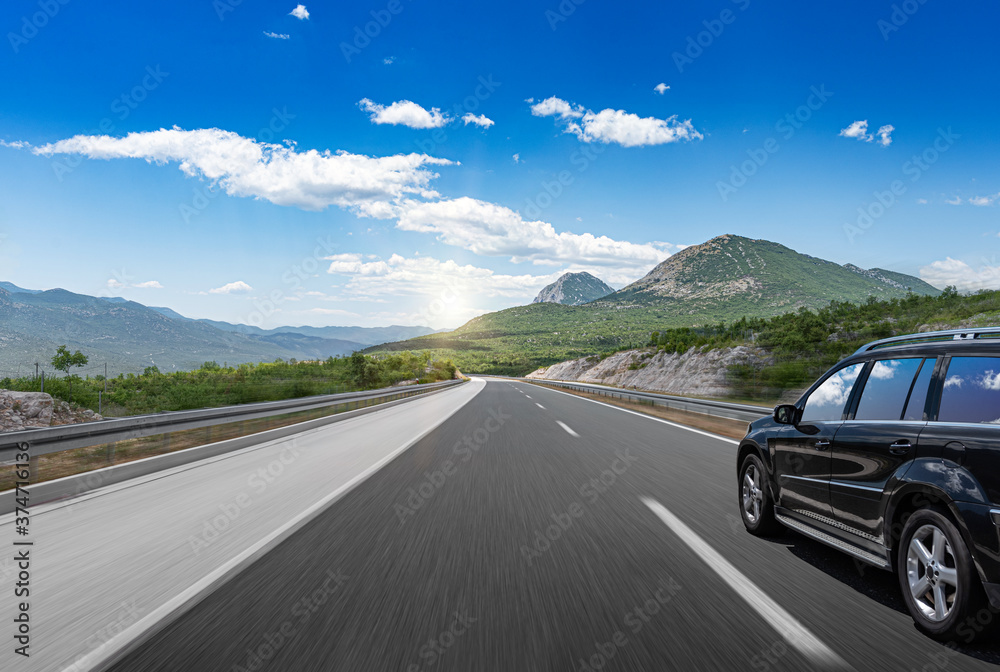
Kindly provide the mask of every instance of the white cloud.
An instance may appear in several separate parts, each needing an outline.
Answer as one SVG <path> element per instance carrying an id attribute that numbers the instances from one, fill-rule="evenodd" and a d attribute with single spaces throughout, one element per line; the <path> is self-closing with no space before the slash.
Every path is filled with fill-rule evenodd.
<path id="1" fill-rule="evenodd" d="M 929 265 L 921 268 L 919 272 L 921 279 L 936 287 L 941 288 L 951 285 L 962 291 L 973 291 L 981 289 L 1000 289 L 1000 266 L 983 265 L 978 269 L 974 269 L 965 262 L 948 257 L 942 261 L 935 261 Z"/>
<path id="2" fill-rule="evenodd" d="M 876 133 L 878 140 L 878 144 L 884 147 L 888 147 L 892 143 L 891 133 L 895 130 L 893 125 L 882 125 Z"/>
<path id="3" fill-rule="evenodd" d="M 841 130 L 838 134 L 843 137 L 852 138 L 871 143 L 877 139 L 877 144 L 883 147 L 888 147 L 892 142 L 891 133 L 895 130 L 893 126 L 888 124 L 882 126 L 876 131 L 874 135 L 868 133 L 868 120 L 859 120 L 851 123 L 848 127 Z"/>
<path id="4" fill-rule="evenodd" d="M 220 287 L 208 290 L 208 294 L 220 294 L 245 293 L 253 291 L 250 285 L 243 281 L 237 281 L 228 283 Z"/>
<path id="5" fill-rule="evenodd" d="M 301 20 L 309 19 L 310 15 L 305 6 L 299 3 L 289 14 Z"/>
<path id="6" fill-rule="evenodd" d="M 664 95 L 666 91 L 670 89 L 671 87 L 662 82 L 654 87 L 654 91 L 655 91 L 661 95 Z"/>
<path id="7" fill-rule="evenodd" d="M 506 207 L 467 197 L 424 203 L 411 202 L 402 208 L 397 227 L 404 230 L 435 234 L 441 242 L 463 248 L 479 255 L 510 257 L 513 262 L 531 261 L 537 264 L 557 265 L 566 263 L 614 267 L 620 269 L 631 269 L 634 280 L 636 270 L 642 269 L 643 273 L 670 255 L 665 250 L 652 244 L 638 244 L 590 234 L 557 233 L 551 224 L 541 221 L 527 221 L 518 213 Z"/>
<path id="8" fill-rule="evenodd" d="M 867 134 L 868 123 L 866 119 L 860 121 L 855 121 L 846 128 L 840 131 L 839 135 L 843 137 L 854 138 L 870 141 L 871 136 Z"/>
<path id="9" fill-rule="evenodd" d="M 582 142 L 616 143 L 625 147 L 633 147 L 665 144 L 686 140 L 702 139 L 703 135 L 694 128 L 690 120 L 678 121 L 676 115 L 663 119 L 652 117 L 643 118 L 623 110 L 606 109 L 596 113 L 555 97 L 551 97 L 531 107 L 534 116 L 555 116 L 567 124 L 563 132 L 575 134 Z"/>
<path id="10" fill-rule="evenodd" d="M 1000 198 L 1000 193 L 992 194 L 992 195 L 972 197 L 967 200 L 972 205 L 981 207 L 990 206 Z"/>
<path id="11" fill-rule="evenodd" d="M 928 204 L 928 200 L 923 198 L 918 198 L 917 201 L 918 204 L 924 205 Z"/>
<path id="12" fill-rule="evenodd" d="M 484 115 L 475 115 L 471 113 L 467 113 L 462 117 L 462 121 L 468 126 L 469 122 L 484 128 L 488 128 L 496 124 L 493 120 L 488 118 Z"/>
<path id="13" fill-rule="evenodd" d="M 107 280 L 107 287 L 111 290 L 120 290 L 128 288 L 147 289 L 162 289 L 163 287 L 161 283 L 155 280 L 151 280 L 143 282 L 131 284 L 115 277 Z"/>
<path id="14" fill-rule="evenodd" d="M 20 149 L 25 148 L 30 146 L 27 142 L 21 141 L 8 142 L 0 139 L 0 146 L 9 148 Z"/>
<path id="15" fill-rule="evenodd" d="M 271 38 L 285 40 L 290 39 L 290 34 L 280 34 L 268 31 L 264 31 L 265 36 L 267 36 Z"/>
<path id="16" fill-rule="evenodd" d="M 563 120 L 573 118 L 579 118 L 583 117 L 586 111 L 583 107 L 578 105 L 574 106 L 564 100 L 553 96 L 546 99 L 532 106 L 531 111 L 534 116 L 544 117 L 551 116 L 558 116 Z M 534 99 L 528 99 L 527 102 L 531 103 Z"/>
<path id="17" fill-rule="evenodd" d="M 389 65 L 393 64 L 396 59 L 396 57 L 392 56 L 388 57 L 384 57 L 383 62 L 385 65 Z"/>
<path id="18" fill-rule="evenodd" d="M 452 120 L 441 112 L 439 108 L 426 109 L 414 102 L 405 100 L 395 102 L 388 106 L 375 103 L 369 99 L 365 98 L 358 103 L 362 110 L 369 112 L 372 123 L 402 125 L 417 129 L 426 129 L 443 127 Z"/>
<path id="19" fill-rule="evenodd" d="M 437 175 L 426 168 L 432 165 L 452 165 L 451 161 L 418 154 L 372 157 L 347 153 L 311 150 L 299 152 L 293 147 L 264 143 L 216 128 L 188 131 L 175 127 L 169 130 L 131 133 L 122 138 L 80 135 L 32 149 L 37 155 L 78 154 L 94 159 L 139 158 L 156 163 L 177 162 L 185 175 L 201 177 L 222 188 L 231 196 L 262 198 L 280 206 L 292 206 L 307 210 L 321 210 L 331 205 L 349 209 L 360 215 L 387 218 L 395 213 L 394 202 L 404 196 L 437 197 L 426 185 Z"/>
<path id="20" fill-rule="evenodd" d="M 519 153 L 515 153 L 512 157 L 513 160 L 515 164 L 521 163 L 520 162 L 520 155 Z"/>
<path id="21" fill-rule="evenodd" d="M 954 197 L 954 198 L 947 200 L 946 199 L 946 203 L 953 205 L 961 205 L 962 201 L 961 197 L 957 196 Z"/>

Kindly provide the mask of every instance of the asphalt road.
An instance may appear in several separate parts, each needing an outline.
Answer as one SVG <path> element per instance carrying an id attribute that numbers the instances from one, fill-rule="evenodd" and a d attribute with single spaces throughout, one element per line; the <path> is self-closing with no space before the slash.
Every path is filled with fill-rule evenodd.
<path id="1" fill-rule="evenodd" d="M 334 670 L 815 670 L 993 670 L 998 648 L 948 648 L 919 634 L 906 614 L 893 575 L 857 565 L 847 557 L 793 533 L 772 541 L 746 535 L 737 517 L 735 445 L 729 441 L 531 384 L 491 380 L 461 409 L 279 545 L 119 661 L 114 670 L 288 670 L 304 672 Z"/>

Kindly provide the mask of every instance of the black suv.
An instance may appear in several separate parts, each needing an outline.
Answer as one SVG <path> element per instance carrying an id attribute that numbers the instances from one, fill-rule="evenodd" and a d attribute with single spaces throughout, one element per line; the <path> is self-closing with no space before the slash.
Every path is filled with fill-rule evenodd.
<path id="1" fill-rule="evenodd" d="M 1000 327 L 976 330 L 936 332 L 893 337 L 869 343 L 830 369 L 793 405 L 777 405 L 772 416 L 752 422 L 738 452 L 739 501 L 742 520 L 750 533 L 766 537 L 788 527 L 851 555 L 858 560 L 897 573 L 906 604 L 918 627 L 936 638 L 970 641 L 984 630 L 974 622 L 984 608 L 1000 608 Z"/>

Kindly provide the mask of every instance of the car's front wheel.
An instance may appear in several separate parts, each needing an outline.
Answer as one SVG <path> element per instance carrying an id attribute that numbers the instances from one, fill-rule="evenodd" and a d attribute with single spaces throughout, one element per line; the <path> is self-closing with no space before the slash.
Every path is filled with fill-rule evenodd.
<path id="1" fill-rule="evenodd" d="M 982 628 L 969 628 L 969 617 L 974 618 L 986 604 L 985 595 L 969 551 L 956 526 L 948 517 L 932 509 L 922 509 L 911 515 L 904 526 L 900 541 L 897 563 L 898 574 L 903 595 L 909 611 L 918 627 L 928 635 L 940 639 L 970 642 L 982 634 Z"/>
<path id="2" fill-rule="evenodd" d="M 741 516 L 744 525 L 749 532 L 757 536 L 772 536 L 781 532 L 783 528 L 775 519 L 773 506 L 766 482 L 766 473 L 762 462 L 758 455 L 751 453 L 745 457 L 739 472 L 739 497 Z"/>

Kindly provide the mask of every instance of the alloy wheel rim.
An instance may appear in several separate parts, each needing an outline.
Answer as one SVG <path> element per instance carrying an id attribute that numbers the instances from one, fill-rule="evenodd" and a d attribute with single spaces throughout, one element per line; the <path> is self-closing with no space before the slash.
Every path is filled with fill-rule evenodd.
<path id="1" fill-rule="evenodd" d="M 763 493 L 760 486 L 761 475 L 755 464 L 750 464 L 744 472 L 742 483 L 742 494 L 743 514 L 749 523 L 754 524 L 760 519 L 763 502 Z"/>
<path id="2" fill-rule="evenodd" d="M 907 550 L 906 572 L 911 596 L 923 617 L 932 622 L 943 622 L 952 612 L 960 594 L 957 565 L 953 550 L 944 532 L 934 524 L 927 524 L 920 527 L 911 538 Z"/>

